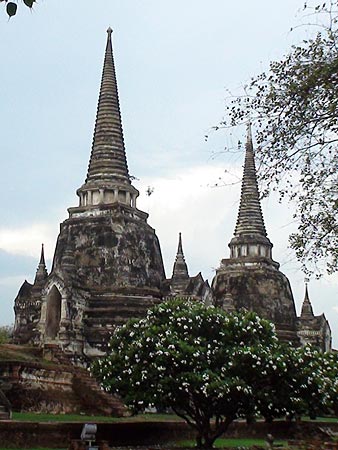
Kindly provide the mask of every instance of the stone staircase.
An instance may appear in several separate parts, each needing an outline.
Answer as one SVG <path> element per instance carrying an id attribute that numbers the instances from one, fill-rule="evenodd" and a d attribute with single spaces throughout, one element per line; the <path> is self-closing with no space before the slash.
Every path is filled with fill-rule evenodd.
<path id="1" fill-rule="evenodd" d="M 128 410 L 118 398 L 103 391 L 97 382 L 85 368 L 75 365 L 74 356 L 66 353 L 56 344 L 48 343 L 50 344 L 44 344 L 43 354 L 45 358 L 55 363 L 68 369 L 71 368 L 73 375 L 72 387 L 75 400 L 74 405 L 75 408 L 88 412 L 91 414 L 108 415 L 119 417 L 128 415 Z"/>
<path id="2" fill-rule="evenodd" d="M 79 369 L 74 375 L 73 383 L 75 394 L 79 396 L 81 403 L 86 409 L 91 408 L 92 414 L 100 414 L 109 415 L 117 417 L 120 417 L 129 415 L 128 410 L 123 404 L 121 400 L 114 396 L 102 390 L 96 380 L 84 369 Z"/>

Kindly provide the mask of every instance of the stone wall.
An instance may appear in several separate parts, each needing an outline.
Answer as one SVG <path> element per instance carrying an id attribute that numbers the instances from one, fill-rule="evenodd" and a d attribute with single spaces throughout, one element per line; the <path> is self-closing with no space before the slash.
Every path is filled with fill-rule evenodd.
<path id="1" fill-rule="evenodd" d="M 194 432 L 189 426 L 182 422 L 136 422 L 98 423 L 97 441 L 105 440 L 114 446 L 141 446 L 171 443 L 181 440 L 194 438 Z M 79 439 L 83 425 L 79 423 L 49 423 L 0 421 L 0 443 L 7 448 L 30 447 L 66 448 L 72 439 Z M 259 422 L 249 426 L 244 422 L 236 422 L 231 425 L 225 437 L 246 437 L 265 438 L 269 432 L 276 438 L 291 439 L 311 439 L 321 436 L 325 438 L 320 429 L 327 427 L 336 432 L 338 431 L 338 423 L 290 423 L 281 421 L 270 424 Z"/>

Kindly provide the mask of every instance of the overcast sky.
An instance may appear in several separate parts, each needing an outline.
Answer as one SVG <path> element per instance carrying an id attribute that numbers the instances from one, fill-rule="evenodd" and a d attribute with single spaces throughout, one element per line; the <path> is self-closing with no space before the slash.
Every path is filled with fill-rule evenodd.
<path id="1" fill-rule="evenodd" d="M 229 255 L 227 245 L 233 234 L 239 201 L 243 153 L 223 154 L 222 149 L 244 138 L 242 129 L 232 134 L 224 131 L 212 132 L 210 128 L 222 119 L 225 99 L 230 91 L 238 94 L 251 77 L 267 69 L 269 61 L 282 57 L 291 45 L 308 34 L 303 26 L 290 34 L 289 29 L 299 22 L 303 0 L 266 0 L 234 2 L 215 0 L 40 0 L 32 13 L 20 2 L 16 17 L 9 21 L 0 3 L 0 49 L 1 59 L 0 82 L 1 178 L 2 219 L 0 223 L 0 325 L 13 323 L 13 301 L 23 280 L 33 281 L 38 261 L 41 243 L 45 243 L 47 262 L 50 267 L 60 222 L 67 218 L 67 208 L 78 204 L 75 192 L 85 179 L 90 151 L 108 25 L 113 28 L 113 43 L 128 161 L 131 175 L 138 177 L 135 186 L 141 191 L 138 207 L 150 213 L 149 223 L 155 228 L 160 240 L 167 276 L 170 276 L 177 247 L 178 232 L 182 231 L 184 250 L 191 276 L 201 271 L 210 282 L 221 259 Z M 298 312 L 304 295 L 304 277 L 287 242 L 287 236 L 295 227 L 292 219 L 293 205 L 281 205 L 272 197 L 263 202 L 263 211 L 269 238 L 274 244 L 274 259 L 281 263 L 281 270 L 290 278 Z M 310 282 L 310 295 L 316 315 L 324 312 L 330 322 L 336 347 L 338 347 L 338 276 Z M 148 185 L 155 189 L 149 198 L 145 193 Z M 226 185 L 213 188 L 216 183 Z"/>

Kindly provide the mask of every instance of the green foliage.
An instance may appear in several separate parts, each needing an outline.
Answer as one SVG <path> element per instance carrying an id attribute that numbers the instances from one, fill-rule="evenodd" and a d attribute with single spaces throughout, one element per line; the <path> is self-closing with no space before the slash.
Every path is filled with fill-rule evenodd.
<path id="1" fill-rule="evenodd" d="M 184 302 L 180 300 L 173 300 L 157 306 L 148 312 L 146 318 L 139 320 L 132 320 L 118 330 L 111 338 L 109 355 L 95 362 L 92 369 L 106 391 L 119 394 L 134 413 L 141 411 L 148 407 L 170 408 L 196 430 L 198 446 L 207 448 L 211 447 L 215 439 L 223 433 L 234 419 L 242 417 L 246 418 L 269 411 L 269 417 L 277 417 L 285 415 L 288 411 L 286 399 L 281 402 L 277 397 L 277 389 L 283 388 L 285 392 L 290 392 L 283 384 L 283 380 L 288 381 L 287 373 L 288 369 L 287 357 L 280 357 L 280 348 L 272 324 L 260 318 L 253 312 L 241 312 L 228 315 L 220 309 L 206 306 L 198 302 Z"/>
<path id="2" fill-rule="evenodd" d="M 318 387 L 318 392 L 313 395 L 311 400 L 307 401 L 310 405 L 314 404 L 312 408 L 315 411 L 312 417 L 317 416 L 321 413 L 328 414 L 333 414 L 338 417 L 338 352 L 329 352 L 322 354 L 314 351 L 314 355 L 309 361 L 307 369 L 309 373 L 308 380 L 314 380 Z M 319 397 L 321 406 L 319 410 L 314 401 L 315 396 Z M 310 412 L 311 412 L 311 408 L 305 408 Z"/>
<path id="3" fill-rule="evenodd" d="M 290 243 L 307 274 L 319 275 L 324 271 L 318 261 L 322 262 L 329 274 L 337 271 L 338 267 L 338 134 L 338 59 L 337 0 L 315 7 L 313 12 L 321 28 L 313 37 L 292 48 L 282 61 L 271 62 L 269 73 L 263 73 L 252 79 L 243 96 L 233 98 L 227 106 L 225 126 L 233 126 L 247 122 L 249 117 L 255 125 L 258 148 L 256 154 L 260 167 L 259 176 L 266 188 L 265 195 L 272 189 L 278 190 L 281 198 L 293 199 L 297 204 L 296 218 L 299 224 L 298 231 L 290 236 Z M 305 5 L 306 11 L 310 7 Z"/>
<path id="4" fill-rule="evenodd" d="M 12 326 L 0 326 L 0 345 L 3 344 L 10 342 L 12 336 L 13 328 Z"/>
<path id="5" fill-rule="evenodd" d="M 15 15 L 17 10 L 17 4 L 12 2 L 8 2 L 6 6 L 6 11 L 9 17 L 11 17 Z"/>
<path id="6" fill-rule="evenodd" d="M 293 405 L 293 414 L 302 415 L 309 415 L 311 419 L 315 419 L 321 415 L 338 415 L 338 354 L 334 352 L 321 353 L 317 349 L 310 346 L 306 346 L 295 351 L 289 354 L 290 359 L 288 372 L 289 380 L 289 385 L 291 389 L 292 395 L 290 399 Z"/>
<path id="7" fill-rule="evenodd" d="M 0 2 L 5 2 L 6 6 L 6 11 L 9 17 L 9 18 L 15 15 L 16 15 L 18 6 L 16 1 L 0 0 Z M 26 6 L 31 9 L 36 1 L 37 0 L 22 0 L 25 5 Z"/>

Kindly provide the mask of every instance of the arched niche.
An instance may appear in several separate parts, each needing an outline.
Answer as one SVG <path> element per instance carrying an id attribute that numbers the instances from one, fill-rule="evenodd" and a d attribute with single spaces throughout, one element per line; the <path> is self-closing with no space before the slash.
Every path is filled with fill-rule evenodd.
<path id="1" fill-rule="evenodd" d="M 59 331 L 60 326 L 61 312 L 61 301 L 62 297 L 57 287 L 54 284 L 47 296 L 47 305 L 46 318 L 45 333 L 48 338 L 55 339 Z"/>

